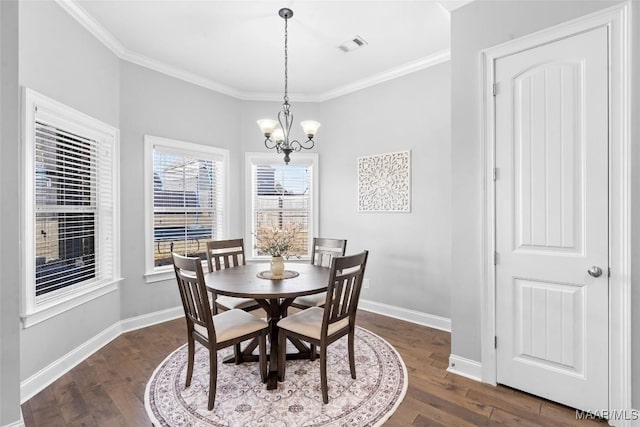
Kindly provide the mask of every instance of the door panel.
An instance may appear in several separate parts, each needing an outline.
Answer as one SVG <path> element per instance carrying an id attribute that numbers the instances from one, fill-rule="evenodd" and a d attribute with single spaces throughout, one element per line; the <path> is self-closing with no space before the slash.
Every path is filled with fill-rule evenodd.
<path id="1" fill-rule="evenodd" d="M 495 60 L 495 77 L 498 88 L 496 99 L 496 165 L 499 170 L 496 186 L 496 247 L 499 262 L 496 267 L 497 382 L 583 410 L 602 410 L 608 407 L 608 175 L 608 116 L 607 31 L 604 27 Z M 596 264 L 605 272 L 599 277 L 591 277 L 586 271 Z"/>
<path id="2" fill-rule="evenodd" d="M 574 142 L 580 139 L 580 130 L 583 126 L 581 113 L 584 109 L 580 88 L 584 88 L 581 79 L 584 63 L 583 62 L 548 63 L 539 65 L 513 78 L 514 90 L 514 135 L 519 136 L 514 141 L 515 158 L 514 166 L 516 214 L 516 247 L 541 250 L 558 249 L 581 251 L 582 215 L 584 211 L 582 204 L 582 147 Z"/>
<path id="3" fill-rule="evenodd" d="M 515 335 L 521 338 L 517 344 L 516 353 L 521 362 L 559 370 L 583 376 L 584 358 L 583 350 L 584 344 L 582 325 L 582 318 L 584 311 L 584 293 L 582 287 L 570 284 L 534 281 L 523 279 L 514 279 L 514 305 L 518 306 L 515 322 Z"/>

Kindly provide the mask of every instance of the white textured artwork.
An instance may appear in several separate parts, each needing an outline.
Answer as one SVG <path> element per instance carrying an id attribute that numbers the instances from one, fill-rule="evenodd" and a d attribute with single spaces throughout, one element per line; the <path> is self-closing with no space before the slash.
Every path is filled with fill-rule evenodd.
<path id="1" fill-rule="evenodd" d="M 410 212 L 410 151 L 397 152 L 363 157 L 358 158 L 358 211 L 367 212 Z"/>

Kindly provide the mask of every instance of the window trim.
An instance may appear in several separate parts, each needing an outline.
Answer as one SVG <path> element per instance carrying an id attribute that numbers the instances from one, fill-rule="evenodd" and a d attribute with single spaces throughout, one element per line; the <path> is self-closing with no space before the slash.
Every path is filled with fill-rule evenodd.
<path id="1" fill-rule="evenodd" d="M 153 258 L 154 248 L 153 238 L 154 234 L 154 223 L 153 219 L 154 209 L 153 152 L 156 147 L 162 147 L 172 151 L 177 151 L 184 154 L 193 153 L 194 155 L 217 156 L 221 157 L 224 166 L 222 174 L 223 183 L 222 188 L 224 193 L 222 197 L 224 212 L 222 222 L 222 236 L 229 236 L 229 225 L 230 167 L 230 154 L 228 149 L 149 135 L 144 135 L 144 174 L 145 236 L 145 271 L 144 276 L 146 283 L 152 283 L 169 280 L 175 278 L 175 273 L 170 265 L 159 267 L 155 267 Z"/>
<path id="2" fill-rule="evenodd" d="M 263 261 L 268 260 L 268 257 L 253 257 L 253 250 L 250 246 L 253 241 L 252 237 L 253 229 L 253 217 L 252 164 L 259 162 L 282 163 L 282 154 L 259 152 L 245 152 L 245 183 L 244 187 L 245 193 L 245 251 L 247 255 L 247 261 Z M 297 152 L 291 158 L 290 164 L 307 164 L 310 162 L 312 166 L 312 186 L 311 209 L 312 221 L 310 222 L 311 228 L 308 241 L 308 253 L 311 254 L 311 249 L 313 242 L 313 237 L 316 237 L 319 229 L 318 201 L 319 197 L 319 182 L 318 178 L 319 170 L 319 157 L 317 153 Z M 310 260 L 310 255 L 305 257 L 301 257 L 300 260 Z"/>
<path id="3" fill-rule="evenodd" d="M 22 245 L 20 266 L 21 272 L 21 317 L 23 328 L 27 328 L 118 289 L 122 280 L 120 265 L 120 216 L 119 193 L 120 181 L 119 130 L 114 127 L 30 89 L 25 87 L 23 94 L 24 105 L 21 164 L 23 168 L 21 183 L 22 192 L 21 201 L 21 229 Z M 35 160 L 35 108 L 54 117 L 56 121 L 68 124 L 69 128 L 87 133 L 96 138 L 112 141 L 111 160 L 112 164 L 111 187 L 112 216 L 113 226 L 111 232 L 113 251 L 111 277 L 105 280 L 84 284 L 79 283 L 53 292 L 45 297 L 36 300 L 35 261 Z"/>

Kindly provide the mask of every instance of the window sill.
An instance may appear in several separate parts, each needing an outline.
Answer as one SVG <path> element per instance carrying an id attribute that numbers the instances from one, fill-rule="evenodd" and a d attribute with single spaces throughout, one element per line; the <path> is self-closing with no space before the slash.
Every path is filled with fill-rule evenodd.
<path id="1" fill-rule="evenodd" d="M 144 274 L 146 284 L 159 282 L 170 280 L 175 280 L 176 276 L 172 265 L 168 265 Z M 202 268 L 205 275 L 208 271 L 208 266 L 206 261 L 202 261 Z"/>
<path id="2" fill-rule="evenodd" d="M 22 315 L 21 318 L 24 329 L 28 328 L 88 302 L 92 300 L 117 290 L 122 279 L 120 278 L 112 281 L 97 284 L 65 294 L 47 301 L 43 301 L 38 308 L 34 312 Z"/>
<path id="3" fill-rule="evenodd" d="M 175 274 L 172 268 L 171 270 L 161 270 L 148 273 L 145 273 L 144 276 L 146 283 L 152 283 L 164 281 L 172 279 L 175 279 Z"/>

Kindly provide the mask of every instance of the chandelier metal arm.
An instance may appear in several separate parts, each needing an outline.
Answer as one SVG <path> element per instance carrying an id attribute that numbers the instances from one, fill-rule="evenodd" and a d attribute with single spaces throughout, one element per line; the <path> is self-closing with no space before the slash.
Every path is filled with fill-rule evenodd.
<path id="1" fill-rule="evenodd" d="M 266 137 L 264 143 L 267 149 L 277 149 L 277 152 L 280 153 L 280 144 L 278 143 L 279 142 L 273 141 L 271 137 Z M 271 142 L 274 145 L 270 145 Z"/>
<path id="2" fill-rule="evenodd" d="M 301 151 L 301 149 L 311 149 L 314 147 L 314 143 L 313 139 L 309 138 L 308 140 L 303 142 L 299 142 L 298 140 L 291 141 L 290 143 L 290 147 L 295 151 Z"/>

